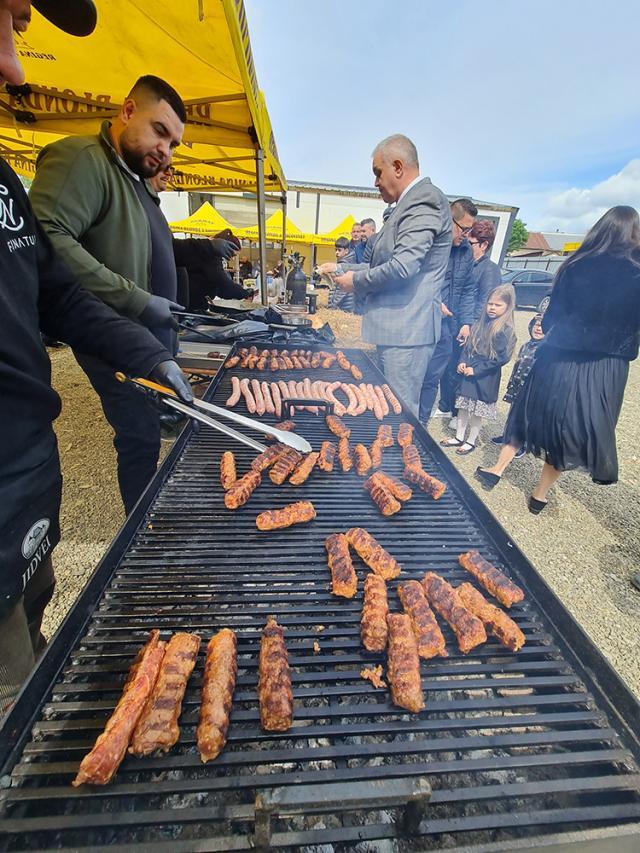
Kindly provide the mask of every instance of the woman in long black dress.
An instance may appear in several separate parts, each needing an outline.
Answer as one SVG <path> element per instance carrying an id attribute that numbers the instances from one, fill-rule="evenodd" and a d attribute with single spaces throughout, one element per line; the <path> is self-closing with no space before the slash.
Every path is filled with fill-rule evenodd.
<path id="1" fill-rule="evenodd" d="M 615 431 L 629 371 L 629 362 L 637 357 L 640 337 L 640 220 L 636 209 L 626 206 L 618 206 L 609 210 L 590 230 L 580 248 L 562 265 L 556 277 L 549 306 L 543 318 L 544 341 L 522 391 L 511 408 L 505 429 L 505 442 L 495 465 L 489 468 L 476 468 L 476 475 L 486 488 L 494 488 L 520 446 L 545 460 L 540 479 L 529 500 L 529 509 L 534 513 L 542 512 L 547 502 L 547 493 L 563 471 L 571 469 L 586 469 L 597 484 L 617 483 L 618 473 Z"/>

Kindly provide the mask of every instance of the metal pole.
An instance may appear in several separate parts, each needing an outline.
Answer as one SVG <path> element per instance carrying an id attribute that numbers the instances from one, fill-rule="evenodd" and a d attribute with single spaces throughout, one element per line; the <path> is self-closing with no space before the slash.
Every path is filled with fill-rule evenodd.
<path id="1" fill-rule="evenodd" d="M 315 228 L 314 234 L 319 234 L 320 208 L 321 198 L 320 193 L 317 194 L 316 205 Z M 316 245 L 312 245 L 312 256 L 311 273 L 315 269 L 316 263 L 317 249 Z"/>
<path id="2" fill-rule="evenodd" d="M 282 237 L 281 258 L 283 273 L 284 276 L 286 252 L 286 235 L 287 207 L 287 196 L 286 191 L 283 191 L 281 198 L 283 226 L 282 231 Z"/>
<path id="3" fill-rule="evenodd" d="M 260 271 L 261 299 L 262 304 L 266 306 L 268 303 L 268 294 L 266 277 L 267 263 L 265 223 L 266 219 L 265 208 L 264 169 L 264 150 L 258 149 L 256 153 L 256 168 L 257 190 L 258 214 L 259 242 L 258 240 Z"/>

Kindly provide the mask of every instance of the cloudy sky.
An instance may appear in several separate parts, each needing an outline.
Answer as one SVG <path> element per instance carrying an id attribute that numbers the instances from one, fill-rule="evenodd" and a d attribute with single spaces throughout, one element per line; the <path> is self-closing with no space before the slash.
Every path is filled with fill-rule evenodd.
<path id="1" fill-rule="evenodd" d="M 406 132 L 418 145 L 422 171 L 446 192 L 520 207 L 528 228 L 583 233 L 609 206 L 622 203 L 640 207 L 640 2 L 636 0 L 539 0 L 535 3 L 512 0 L 437 2 L 433 0 L 371 0 L 367 3 L 336 0 L 245 0 L 259 82 L 265 93 L 283 165 L 288 179 L 370 185 L 370 152 L 377 141 L 392 132 Z"/>

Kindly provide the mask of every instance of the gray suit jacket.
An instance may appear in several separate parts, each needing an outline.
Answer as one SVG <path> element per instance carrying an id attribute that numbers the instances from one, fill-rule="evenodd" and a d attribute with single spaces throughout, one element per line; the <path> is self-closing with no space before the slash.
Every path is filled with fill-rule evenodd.
<path id="1" fill-rule="evenodd" d="M 413 187 L 396 206 L 378 234 L 373 249 L 370 266 L 364 269 L 359 264 L 354 274 L 355 293 L 364 300 L 364 313 L 362 326 L 363 338 L 368 343 L 392 346 L 415 346 L 435 343 L 439 339 L 442 315 L 440 297 L 451 246 L 452 224 L 449 204 L 444 194 L 425 177 Z"/>

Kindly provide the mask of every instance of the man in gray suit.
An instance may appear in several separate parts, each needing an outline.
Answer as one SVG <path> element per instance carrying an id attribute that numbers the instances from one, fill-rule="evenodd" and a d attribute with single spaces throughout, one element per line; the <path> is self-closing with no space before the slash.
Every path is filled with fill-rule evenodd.
<path id="1" fill-rule="evenodd" d="M 411 410 L 417 415 L 422 381 L 440 333 L 441 323 L 441 291 L 452 241 L 452 224 L 449 204 L 443 193 L 426 178 L 420 178 L 417 149 L 406 136 L 397 134 L 383 139 L 374 150 L 372 166 L 376 185 L 384 201 L 395 206 L 376 239 L 369 265 L 349 265 L 346 272 L 335 276 L 335 283 L 347 292 L 353 291 L 363 302 L 363 340 L 377 345 L 379 362 L 387 379 Z"/>

